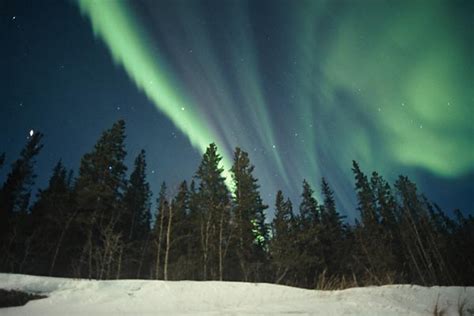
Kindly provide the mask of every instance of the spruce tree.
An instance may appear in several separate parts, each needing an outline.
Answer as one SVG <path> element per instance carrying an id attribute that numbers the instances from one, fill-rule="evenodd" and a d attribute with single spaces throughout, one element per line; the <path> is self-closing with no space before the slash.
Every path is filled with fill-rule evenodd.
<path id="1" fill-rule="evenodd" d="M 321 224 L 320 237 L 322 256 L 325 260 L 324 265 L 324 270 L 330 275 L 343 274 L 345 269 L 343 268 L 344 260 L 343 246 L 344 230 L 342 221 L 343 217 L 337 212 L 334 194 L 325 178 L 322 178 L 322 194 L 324 201 L 323 205 L 320 206 L 321 214 Z"/>
<path id="2" fill-rule="evenodd" d="M 190 247 L 192 243 L 190 216 L 189 211 L 190 197 L 190 193 L 188 189 L 187 182 L 183 181 L 179 187 L 178 192 L 172 202 L 173 216 L 173 231 L 171 244 L 173 245 L 170 256 L 170 278 L 175 279 L 189 279 L 192 268 L 192 259 L 189 255 L 191 251 Z"/>
<path id="3" fill-rule="evenodd" d="M 323 264 L 325 260 L 323 256 L 322 247 L 320 240 L 321 226 L 318 202 L 313 196 L 314 192 L 308 182 L 304 179 L 303 184 L 302 200 L 299 208 L 300 212 L 299 216 L 297 217 L 298 229 L 295 246 L 298 251 L 296 272 L 300 281 L 302 286 L 312 288 L 316 287 L 317 278 L 324 273 L 324 268 Z"/>
<path id="4" fill-rule="evenodd" d="M 225 177 L 222 176 L 223 169 L 220 165 L 222 158 L 217 151 L 217 146 L 213 143 L 211 143 L 204 154 L 195 177 L 199 183 L 198 198 L 199 204 L 197 208 L 199 219 L 199 231 L 202 260 L 202 277 L 205 281 L 210 278 L 215 279 L 222 279 L 224 274 L 224 260 L 226 256 L 228 248 L 230 236 L 229 222 L 230 218 L 230 199 L 228 190 L 225 184 Z"/>
<path id="5" fill-rule="evenodd" d="M 291 201 L 289 199 L 285 201 L 282 191 L 280 190 L 276 193 L 275 208 L 275 216 L 272 225 L 272 238 L 270 242 L 270 252 L 274 269 L 274 282 L 278 284 L 281 283 L 286 283 L 285 280 L 288 280 L 294 266 L 295 256 L 293 243 L 295 237 L 293 233 L 294 225 L 294 218 Z"/>
<path id="6" fill-rule="evenodd" d="M 268 239 L 268 232 L 266 224 L 264 210 L 269 207 L 263 204 L 259 191 L 259 186 L 256 179 L 253 175 L 254 166 L 251 165 L 247 153 L 236 147 L 234 154 L 234 162 L 231 171 L 233 175 L 233 180 L 235 185 L 233 215 L 237 241 L 237 252 L 239 259 L 242 276 L 244 281 L 252 280 L 257 281 L 266 261 L 266 250 Z"/>
<path id="7" fill-rule="evenodd" d="M 123 208 L 123 196 L 126 186 L 125 173 L 127 168 L 124 163 L 126 154 L 124 141 L 125 137 L 125 122 L 121 120 L 113 125 L 111 129 L 105 131 L 96 144 L 91 152 L 84 155 L 81 161 L 76 188 L 79 223 L 79 228 L 82 232 L 84 242 L 79 246 L 81 255 L 76 270 L 79 275 L 101 279 L 119 275 L 122 251 L 122 234 L 118 229 L 118 225 Z M 87 270 L 83 274 L 83 268 Z"/>
<path id="8" fill-rule="evenodd" d="M 31 193 L 31 189 L 34 184 L 34 180 L 36 177 L 34 170 L 35 159 L 41 150 L 43 146 L 41 142 L 43 135 L 41 132 L 36 132 L 29 138 L 27 143 L 20 153 L 20 158 L 13 163 L 11 171 L 7 176 L 7 178 L 0 191 L 0 222 L 5 225 L 14 213 L 22 212 L 26 212 L 28 208 Z"/>
<path id="9" fill-rule="evenodd" d="M 399 282 L 403 281 L 400 274 L 396 271 L 403 262 L 402 257 L 402 252 L 400 244 L 401 243 L 397 220 L 397 215 L 398 211 L 395 199 L 391 191 L 390 185 L 377 172 L 373 172 L 370 180 L 370 184 L 374 197 L 374 206 L 379 217 L 379 221 L 377 237 L 378 243 L 376 247 L 378 259 L 378 269 L 386 271 L 383 273 L 390 275 L 393 280 Z"/>
<path id="10" fill-rule="evenodd" d="M 28 138 L 27 145 L 21 150 L 20 157 L 14 162 L 5 182 L 0 190 L 0 249 L 3 255 L 0 264 L 4 270 L 20 272 L 22 269 L 21 264 L 30 251 L 30 244 L 33 237 L 29 233 L 31 229 L 27 212 L 30 199 L 31 191 L 36 175 L 34 172 L 35 159 L 41 150 L 43 146 L 41 142 L 43 134 L 37 132 Z"/>
<path id="11" fill-rule="evenodd" d="M 357 194 L 358 202 L 358 208 L 360 212 L 361 216 L 361 220 L 364 225 L 368 226 L 377 224 L 379 220 L 377 212 L 374 204 L 375 198 L 368 179 L 366 175 L 362 172 L 357 162 L 353 160 L 353 167 L 352 169 L 354 173 L 356 182 L 355 185 L 355 189 Z"/>
<path id="12" fill-rule="evenodd" d="M 317 201 L 313 196 L 314 192 L 309 183 L 305 180 L 303 180 L 303 191 L 301 197 L 302 197 L 302 201 L 299 208 L 300 214 L 300 219 L 303 226 L 310 226 L 316 223 L 319 223 L 320 219 L 319 209 Z"/>
<path id="13" fill-rule="evenodd" d="M 330 227 L 340 231 L 342 228 L 342 221 L 344 217 L 340 215 L 336 208 L 335 197 L 334 199 L 334 194 L 327 181 L 322 177 L 322 195 L 324 199 L 324 203 L 321 207 L 322 212 L 321 216 L 321 220 L 325 226 L 330 226 Z"/>
<path id="14" fill-rule="evenodd" d="M 124 272 L 131 277 L 140 277 L 145 258 L 145 254 L 148 243 L 151 216 L 150 211 L 150 204 L 151 192 L 146 177 L 146 155 L 143 149 L 134 160 L 134 167 L 126 188 L 124 195 L 124 211 L 120 219 L 120 228 L 123 234 L 124 244 Z"/>
<path id="15" fill-rule="evenodd" d="M 146 155 L 143 149 L 135 159 L 134 164 L 134 169 L 130 177 L 124 196 L 124 202 L 125 206 L 124 213 L 121 220 L 124 226 L 124 232 L 128 241 L 143 240 L 147 235 L 150 229 L 150 202 L 151 192 L 146 177 Z"/>
<path id="16" fill-rule="evenodd" d="M 77 209 L 74 204 L 73 187 L 71 181 L 71 176 L 60 160 L 53 169 L 53 173 L 49 181 L 47 188 L 39 191 L 37 200 L 33 206 L 31 212 L 33 233 L 37 236 L 34 241 L 34 248 L 32 251 L 35 258 L 34 265 L 34 273 L 53 275 L 68 275 L 71 262 L 70 260 L 72 253 L 68 250 L 66 246 L 71 237 L 70 230 L 72 224 L 76 217 Z"/>
<path id="17" fill-rule="evenodd" d="M 439 271 L 446 271 L 444 261 L 441 257 L 437 256 L 439 249 L 438 245 L 434 242 L 433 235 L 435 234 L 434 225 L 430 219 L 428 209 L 422 197 L 418 194 L 416 184 L 412 182 L 405 176 L 400 176 L 396 182 L 395 187 L 399 196 L 401 210 L 400 229 L 401 239 L 405 249 L 405 256 L 407 260 L 409 268 L 409 274 L 414 281 L 427 285 L 439 284 L 441 280 L 442 275 Z"/>
<path id="18" fill-rule="evenodd" d="M 385 259 L 381 249 L 382 243 L 382 233 L 380 225 L 380 220 L 378 210 L 376 204 L 377 200 L 368 178 L 361 170 L 357 162 L 353 161 L 353 170 L 355 177 L 355 188 L 358 200 L 358 209 L 360 213 L 361 224 L 355 227 L 354 231 L 358 249 L 358 253 L 360 256 L 357 260 L 359 264 L 360 273 L 364 274 L 363 279 L 370 284 L 381 284 L 392 281 L 393 277 L 384 263 Z"/>

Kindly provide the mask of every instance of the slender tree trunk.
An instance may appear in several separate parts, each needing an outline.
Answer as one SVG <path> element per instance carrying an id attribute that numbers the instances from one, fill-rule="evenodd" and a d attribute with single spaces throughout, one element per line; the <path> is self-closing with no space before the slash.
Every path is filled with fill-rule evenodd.
<path id="1" fill-rule="evenodd" d="M 165 260 L 164 265 L 164 280 L 168 280 L 168 266 L 169 256 L 171 244 L 171 233 L 172 227 L 171 229 L 172 224 L 173 212 L 173 208 L 170 204 L 169 210 L 168 223 L 167 227 L 166 244 Z"/>
<path id="2" fill-rule="evenodd" d="M 51 262 L 48 276 L 52 276 L 52 275 L 55 265 L 59 251 L 67 229 L 68 224 L 66 226 L 61 232 L 60 236 L 56 245 L 52 261 Z"/>
<path id="3" fill-rule="evenodd" d="M 155 270 L 155 279 L 159 279 L 159 275 L 160 259 L 161 253 L 162 237 L 163 229 L 164 213 L 164 209 L 162 209 L 160 210 L 161 214 L 160 215 L 159 232 L 157 244 L 155 239 L 155 243 L 157 247 L 156 261 Z"/>
<path id="4" fill-rule="evenodd" d="M 227 239 L 223 253 L 223 258 L 225 259 L 229 248 L 230 242 L 231 244 L 231 239 L 233 236 L 234 225 L 231 225 L 231 227 L 227 237 Z"/>
<path id="5" fill-rule="evenodd" d="M 117 270 L 116 279 L 120 279 L 121 274 L 122 260 L 123 250 L 123 246 L 120 246 L 119 252 L 118 265 Z"/>
<path id="6" fill-rule="evenodd" d="M 220 226 L 219 231 L 219 280 L 222 281 L 223 279 L 223 231 L 224 215 L 225 211 L 224 208 L 221 212 Z"/>
<path id="7" fill-rule="evenodd" d="M 92 227 L 89 232 L 87 241 L 88 259 L 88 278 L 91 279 L 92 277 L 92 235 Z"/>
<path id="8" fill-rule="evenodd" d="M 427 254 L 419 233 L 417 227 L 416 223 L 413 218 L 409 210 L 405 212 L 408 213 L 410 223 L 409 224 L 413 232 L 415 239 L 415 243 L 416 243 L 415 247 L 422 262 L 421 263 L 425 266 L 425 270 L 429 273 L 431 281 L 432 284 L 434 276 L 433 278 L 432 264 L 430 259 Z M 423 285 L 427 286 L 426 280 L 423 280 L 424 284 Z"/>
<path id="9" fill-rule="evenodd" d="M 147 236 L 145 240 L 144 245 L 142 245 L 141 253 L 137 270 L 137 273 L 136 278 L 139 279 L 140 279 L 141 273 L 142 268 L 145 255 L 146 250 L 148 247 L 149 237 Z"/>
<path id="10" fill-rule="evenodd" d="M 211 226 L 212 214 L 212 210 L 208 210 L 208 218 L 204 220 L 204 214 L 202 218 L 203 222 L 201 224 L 201 243 L 203 254 L 203 280 L 207 280 L 208 261 L 209 251 L 209 238 Z"/>
<path id="11" fill-rule="evenodd" d="M 130 230 L 128 236 L 128 240 L 132 240 L 134 231 L 135 230 L 136 216 L 138 216 L 134 213 L 132 217 L 131 225 L 130 226 Z"/>
<path id="12" fill-rule="evenodd" d="M 60 236 L 56 245 L 52 261 L 50 265 L 49 274 L 50 277 L 53 273 L 53 272 L 60 249 L 62 245 L 63 240 L 74 218 L 76 217 L 77 211 L 75 211 L 72 216 L 68 218 L 66 224 L 61 231 Z"/>
<path id="13" fill-rule="evenodd" d="M 416 258 L 414 256 L 413 252 L 411 250 L 410 245 L 407 245 L 407 249 L 409 253 L 413 263 L 414 264 L 418 274 L 422 281 L 423 285 L 426 285 L 426 282 L 422 273 L 418 265 Z"/>
<path id="14" fill-rule="evenodd" d="M 31 251 L 31 242 L 36 236 L 36 231 L 34 231 L 32 235 L 27 238 L 24 244 L 23 254 L 23 258 L 19 266 L 19 270 L 18 271 L 19 273 L 23 273 L 23 268 L 28 259 L 29 256 Z"/>
<path id="15" fill-rule="evenodd" d="M 118 243 L 119 239 L 119 236 L 114 234 L 112 230 L 108 232 L 110 233 L 108 248 L 108 256 L 106 264 L 106 279 L 110 279 L 110 274 L 112 269 L 112 265 L 113 259 L 116 253 Z"/>
<path id="16" fill-rule="evenodd" d="M 287 266 L 284 271 L 280 274 L 280 273 L 276 273 L 278 274 L 276 275 L 281 274 L 280 275 L 275 281 L 276 284 L 280 284 L 280 283 L 286 275 L 289 269 Z M 280 268 L 279 269 L 280 271 Z"/>

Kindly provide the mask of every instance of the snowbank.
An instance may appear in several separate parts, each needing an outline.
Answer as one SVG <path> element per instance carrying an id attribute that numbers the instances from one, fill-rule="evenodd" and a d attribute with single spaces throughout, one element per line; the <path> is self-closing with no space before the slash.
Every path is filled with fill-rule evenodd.
<path id="1" fill-rule="evenodd" d="M 355 314 L 364 315 L 433 315 L 434 306 L 438 300 L 438 310 L 445 309 L 447 315 L 457 315 L 458 302 L 466 302 L 464 309 L 468 316 L 468 309 L 474 313 L 474 287 L 425 287 L 405 285 L 393 285 L 378 287 L 356 288 L 338 291 L 315 291 L 262 283 L 257 284 L 236 282 L 162 281 L 136 280 L 100 281 L 57 278 L 10 274 L 0 274 L 0 288 L 20 290 L 25 292 L 46 294 L 49 298 L 28 302 L 25 306 L 0 309 L 0 315 L 178 315 L 182 314 L 203 315 L 265 315 L 288 314 L 337 315 Z"/>

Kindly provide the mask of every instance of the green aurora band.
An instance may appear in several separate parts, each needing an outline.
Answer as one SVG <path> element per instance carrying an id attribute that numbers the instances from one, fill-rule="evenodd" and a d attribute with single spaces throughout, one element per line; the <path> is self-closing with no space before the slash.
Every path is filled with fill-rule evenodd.
<path id="1" fill-rule="evenodd" d="M 152 53 L 150 48 L 147 44 L 150 39 L 131 13 L 125 1 L 103 1 L 81 0 L 78 2 L 82 13 L 88 16 L 92 24 L 94 34 L 102 39 L 109 49 L 115 62 L 123 66 L 130 77 L 135 83 L 170 120 L 187 136 L 194 147 L 203 152 L 211 142 L 215 142 L 219 147 L 221 143 L 218 136 L 211 133 L 210 129 L 200 118 L 201 114 L 195 110 L 190 101 L 185 99 L 182 93 L 176 90 L 177 85 L 172 75 L 163 64 L 159 63 L 160 58 L 156 52 Z M 227 185 L 232 188 L 231 178 L 228 170 L 232 165 L 225 154 L 222 161 Z"/>
<path id="2" fill-rule="evenodd" d="M 456 17 L 463 15 L 451 3 L 440 1 L 364 1 L 285 1 L 263 2 L 277 13 L 271 22 L 279 26 L 277 33 L 255 27 L 252 2 L 230 1 L 216 9 L 221 19 L 214 28 L 197 22 L 207 18 L 200 1 L 178 1 L 173 5 L 177 13 L 172 24 L 177 34 L 165 34 L 163 42 L 156 43 L 135 16 L 133 8 L 124 1 L 105 1 L 79 0 L 80 10 L 90 19 L 95 34 L 105 42 L 116 63 L 122 66 L 133 81 L 149 98 L 189 139 L 192 145 L 202 153 L 211 141 L 218 145 L 224 157 L 223 162 L 229 187 L 231 178 L 228 173 L 232 148 L 238 145 L 255 157 L 257 175 L 269 192 L 274 191 L 283 183 L 296 193 L 304 177 L 317 189 L 321 176 L 326 176 L 337 192 L 343 211 L 353 209 L 351 160 L 356 159 L 365 168 L 376 169 L 390 178 L 407 169 L 416 180 L 417 170 L 452 179 L 474 172 L 474 94 L 473 37 L 467 31 L 472 24 Z M 269 91 L 266 73 L 272 68 L 276 69 L 273 81 L 283 82 L 279 91 Z M 267 32 L 276 38 L 267 52 L 262 42 Z M 171 50 L 172 61 L 158 53 L 154 44 Z M 159 13 L 154 2 L 143 2 L 146 7 Z M 183 42 L 193 48 L 187 55 L 182 52 Z M 277 48 L 282 53 L 261 59 Z M 275 176 L 281 178 L 277 186 L 274 182 Z"/>
<path id="3" fill-rule="evenodd" d="M 448 2 L 431 1 L 427 2 L 419 1 L 405 3 L 401 2 L 381 2 L 373 6 L 367 6 L 360 2 L 342 18 L 324 64 L 324 72 L 330 85 L 355 91 L 364 111 L 383 136 L 384 147 L 379 153 L 371 152 L 378 148 L 366 148 L 363 152 L 367 154 L 364 158 L 367 164 L 377 167 L 377 160 L 389 158 L 405 166 L 414 166 L 424 168 L 436 174 L 447 177 L 456 177 L 474 169 L 474 148 L 472 144 L 474 133 L 474 96 L 473 91 L 474 78 L 472 34 L 467 36 L 458 30 L 459 24 L 450 14 L 453 9 Z M 370 142 L 367 135 L 363 135 L 360 147 L 365 148 Z M 360 41 L 361 36 L 367 36 L 366 41 Z"/>

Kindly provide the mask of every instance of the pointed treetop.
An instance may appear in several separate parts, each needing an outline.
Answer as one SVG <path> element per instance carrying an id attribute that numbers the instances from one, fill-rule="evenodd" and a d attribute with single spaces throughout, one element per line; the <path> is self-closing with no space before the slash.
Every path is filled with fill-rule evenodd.
<path id="1" fill-rule="evenodd" d="M 303 222 L 303 223 L 312 222 L 318 222 L 319 220 L 318 204 L 316 199 L 313 196 L 314 191 L 306 180 L 303 180 L 303 191 L 301 196 L 302 200 L 300 206 L 300 216 Z"/>

